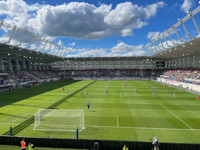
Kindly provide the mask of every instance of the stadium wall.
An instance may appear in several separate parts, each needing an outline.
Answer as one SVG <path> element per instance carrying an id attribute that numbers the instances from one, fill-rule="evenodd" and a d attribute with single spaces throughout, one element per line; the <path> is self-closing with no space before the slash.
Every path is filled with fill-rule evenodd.
<path id="1" fill-rule="evenodd" d="M 66 139 L 48 138 L 39 138 L 25 137 L 26 143 L 32 143 L 36 146 L 34 147 L 43 147 L 70 148 L 85 149 L 89 149 L 93 148 L 95 142 L 98 142 L 101 150 L 121 150 L 124 144 L 128 146 L 130 150 L 150 150 L 152 145 L 151 142 L 145 142 L 125 141 L 119 141 L 99 140 L 94 140 L 78 139 L 80 140 L 72 139 Z M 199 150 L 200 148 L 200 144 L 192 144 L 174 143 L 161 143 L 160 145 L 160 149 L 163 150 Z M 20 145 L 22 138 L 22 137 L 1 136 L 0 137 L 0 144 L 5 145 Z"/>
<path id="2" fill-rule="evenodd" d="M 67 58 L 67 60 L 63 61 L 56 61 L 51 64 L 53 68 L 57 68 L 63 70 L 76 70 L 95 69 L 139 69 L 149 69 L 156 68 L 156 60 L 154 60 L 148 57 L 99 57 L 94 57 L 86 58 L 82 57 L 84 58 Z"/>

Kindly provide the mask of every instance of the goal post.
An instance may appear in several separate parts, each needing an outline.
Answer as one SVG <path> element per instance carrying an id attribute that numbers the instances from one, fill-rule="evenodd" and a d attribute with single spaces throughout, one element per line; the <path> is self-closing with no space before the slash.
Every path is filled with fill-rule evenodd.
<path id="1" fill-rule="evenodd" d="M 85 129 L 84 110 L 74 109 L 39 109 L 37 113 L 34 116 L 35 121 L 34 122 L 34 126 L 33 130 L 48 131 L 72 131 L 76 132 L 76 128 L 77 129 L 81 132 L 84 128 Z"/>

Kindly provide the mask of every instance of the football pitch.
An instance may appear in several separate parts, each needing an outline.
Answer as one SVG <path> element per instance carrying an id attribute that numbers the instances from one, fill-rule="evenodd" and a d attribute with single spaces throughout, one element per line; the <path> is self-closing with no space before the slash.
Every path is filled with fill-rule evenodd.
<path id="1" fill-rule="evenodd" d="M 0 95 L 0 134 L 8 135 L 11 122 L 12 124 L 14 136 L 32 137 L 69 138 L 76 139 L 76 133 L 67 131 L 63 132 L 59 131 L 33 131 L 34 125 L 33 115 L 38 112 L 39 109 L 80 109 L 84 110 L 85 128 L 83 131 L 79 132 L 79 138 L 82 139 L 118 140 L 139 141 L 149 141 L 149 139 L 155 136 L 162 142 L 185 143 L 200 143 L 200 102 L 196 101 L 197 95 L 178 89 L 168 86 L 165 88 L 162 84 L 151 81 L 127 81 L 123 80 L 115 81 L 70 81 L 64 80 L 53 83 L 44 84 L 38 87 L 33 87 L 25 89 L 19 89 L 14 91 L 2 93 Z M 90 111 L 87 110 L 87 103 L 90 102 L 91 106 Z M 153 96 L 153 89 L 155 89 L 155 96 Z M 83 97 L 81 94 L 81 90 L 83 90 Z M 88 92 L 88 96 L 86 96 L 86 91 Z M 105 93 L 107 89 L 109 93 Z M 176 97 L 174 96 L 174 92 L 176 93 Z"/>

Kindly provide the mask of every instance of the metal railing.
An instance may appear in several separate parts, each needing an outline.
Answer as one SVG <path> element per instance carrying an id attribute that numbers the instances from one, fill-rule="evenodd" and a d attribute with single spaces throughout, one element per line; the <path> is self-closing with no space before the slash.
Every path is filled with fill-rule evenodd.
<path id="1" fill-rule="evenodd" d="M 200 37 L 200 30 L 198 25 L 194 17 L 194 16 L 200 12 L 200 6 L 191 12 L 187 11 L 187 16 L 186 16 L 182 19 L 178 19 L 178 22 L 170 28 L 165 31 L 158 36 L 150 42 L 151 43 L 146 44 L 145 48 L 147 51 L 149 56 L 153 56 L 164 51 L 171 49 L 184 44 Z M 185 25 L 185 21 L 186 22 L 191 19 L 194 24 L 196 30 L 198 34 L 196 37 L 193 37 L 189 34 L 188 30 Z M 177 30 L 178 27 L 180 27 L 182 26 L 186 35 L 188 39 L 189 40 L 183 40 Z M 177 42 L 174 38 L 173 40 L 172 34 L 176 34 L 178 40 Z M 166 37 L 167 39 L 168 36 L 170 39 L 171 40 L 167 41 Z M 173 43 L 171 44 L 173 45 L 169 45 L 169 42 Z M 161 41 L 164 40 L 164 42 Z M 199 3 L 200 5 L 200 2 Z"/>
<path id="2" fill-rule="evenodd" d="M 48 50 L 47 53 L 48 54 L 59 57 L 64 57 L 66 53 L 68 48 L 62 46 L 54 43 L 42 37 L 28 31 L 23 29 L 21 29 L 16 26 L 11 25 L 7 23 L 3 20 L 1 20 L 0 23 L 0 29 L 8 30 L 7 33 L 9 34 L 8 40 L 6 42 L 2 42 L 0 41 L 1 44 L 6 44 L 16 47 L 27 49 L 31 51 L 34 51 L 44 53 L 44 50 Z M 15 32 L 19 32 L 21 34 L 19 40 L 17 40 L 18 44 L 16 45 L 12 45 L 11 42 L 13 40 L 14 40 L 13 36 Z M 28 36 L 28 42 L 26 38 L 26 41 L 25 39 L 26 36 Z M 51 46 L 47 47 L 47 45 L 48 44 Z M 35 43 L 32 42 L 36 41 L 35 42 Z M 10 29 L 10 32 L 8 32 L 9 31 Z M 35 46 L 32 46 L 33 45 Z"/>

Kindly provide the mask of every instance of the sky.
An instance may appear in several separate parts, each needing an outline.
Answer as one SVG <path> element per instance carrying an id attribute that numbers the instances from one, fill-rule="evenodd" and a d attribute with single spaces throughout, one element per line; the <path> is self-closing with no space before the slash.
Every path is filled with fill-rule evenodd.
<path id="1" fill-rule="evenodd" d="M 199 6 L 198 0 L 128 0 L 52 0 L 0 0 L 0 20 L 4 20 L 5 22 L 18 27 L 18 28 L 26 30 L 44 38 L 52 42 L 68 49 L 64 57 L 93 57 L 116 56 L 144 56 L 149 55 L 145 49 L 145 45 L 148 43 L 158 35 L 163 32 L 177 22 L 177 18 L 182 18 L 187 15 L 186 11 L 191 11 Z M 0 30 L 0 42 L 9 37 L 10 30 Z M 15 43 L 19 42 L 21 37 L 19 34 L 15 33 L 14 39 Z M 26 43 L 31 40 L 25 38 Z M 44 52 L 48 52 L 48 48 L 45 48 Z M 38 45 L 42 47 L 45 43 Z M 56 49 L 61 51 L 61 47 Z M 36 40 L 33 44 L 37 45 Z"/>

